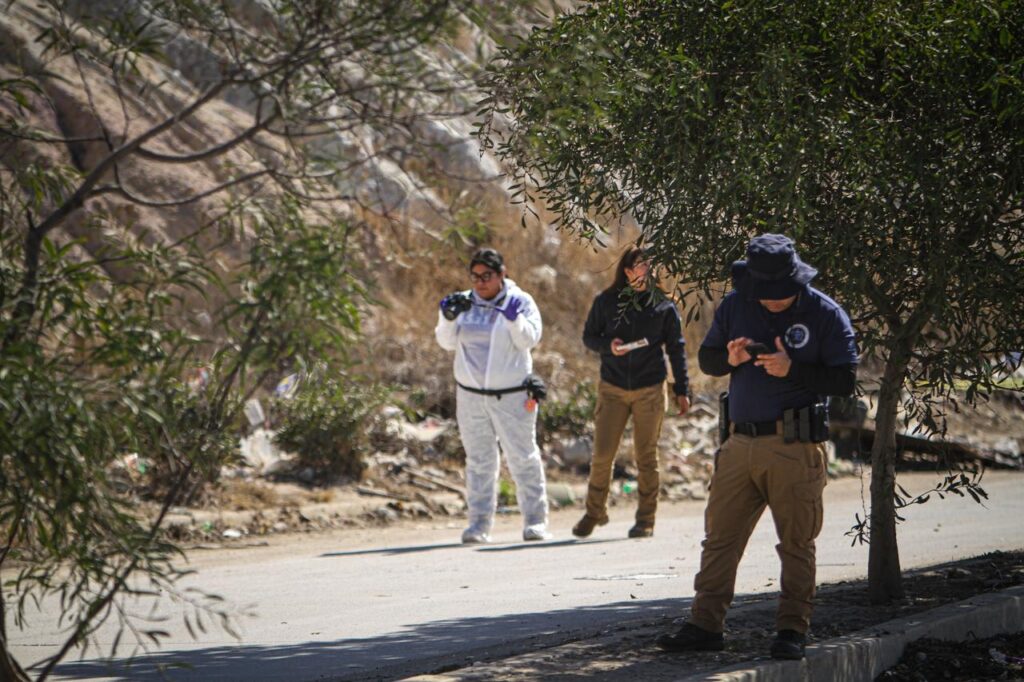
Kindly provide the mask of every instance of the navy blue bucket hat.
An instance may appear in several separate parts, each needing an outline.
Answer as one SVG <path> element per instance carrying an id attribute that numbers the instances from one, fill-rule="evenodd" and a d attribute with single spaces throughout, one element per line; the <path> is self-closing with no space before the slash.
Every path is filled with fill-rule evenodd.
<path id="1" fill-rule="evenodd" d="M 801 261 L 796 252 L 793 241 L 784 235 L 767 233 L 752 238 L 746 250 L 746 260 L 735 261 L 731 266 L 734 288 L 749 299 L 781 300 L 798 294 L 817 274 L 817 270 Z"/>

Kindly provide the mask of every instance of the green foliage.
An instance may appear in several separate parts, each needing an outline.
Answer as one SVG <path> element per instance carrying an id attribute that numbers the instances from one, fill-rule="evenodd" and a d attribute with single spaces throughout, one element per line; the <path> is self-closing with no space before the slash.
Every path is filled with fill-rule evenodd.
<path id="1" fill-rule="evenodd" d="M 445 228 L 442 233 L 442 246 L 458 253 L 466 252 L 467 247 L 478 247 L 489 240 L 490 231 L 487 223 L 479 208 L 472 206 L 457 211 L 450 225 Z"/>
<path id="2" fill-rule="evenodd" d="M 782 230 L 796 239 L 806 260 L 820 267 L 822 288 L 839 299 L 857 322 L 863 350 L 906 363 L 910 378 L 928 383 L 911 415 L 930 420 L 929 402 L 957 379 L 969 381 L 968 401 L 992 389 L 993 359 L 1024 346 L 1018 294 L 1024 281 L 1024 29 L 1024 5 L 1011 1 L 849 3 L 833 0 L 791 3 L 624 0 L 590 5 L 539 30 L 496 60 L 482 112 L 491 123 L 511 117 L 508 129 L 483 125 L 481 139 L 513 166 L 514 190 L 521 199 L 543 197 L 565 229 L 601 242 L 605 223 L 627 212 L 636 217 L 656 259 L 707 297 L 754 233 Z"/>
<path id="3" fill-rule="evenodd" d="M 240 217 L 237 228 L 255 231 L 248 255 L 232 287 L 242 294 L 226 305 L 217 324 L 231 336 L 231 343 L 223 344 L 213 356 L 215 367 L 224 373 L 241 377 L 245 382 L 243 390 L 247 397 L 280 369 L 277 361 L 284 357 L 301 369 L 321 361 L 326 350 L 329 357 L 343 360 L 361 332 L 361 318 L 365 307 L 373 303 L 367 286 L 357 273 L 360 263 L 351 243 L 356 224 L 320 215 L 296 200 L 285 198 L 259 205 L 259 210 Z"/>
<path id="4" fill-rule="evenodd" d="M 640 226 L 652 257 L 700 296 L 711 297 L 753 234 L 784 231 L 796 240 L 805 259 L 820 269 L 819 286 L 842 303 L 857 326 L 861 350 L 884 361 L 873 451 L 870 590 L 874 602 L 900 596 L 893 466 L 898 405 L 905 389 L 904 418 L 941 433 L 943 406 L 959 399 L 953 388 L 959 380 L 968 384 L 962 398 L 970 405 L 998 387 L 1003 357 L 1024 347 L 1020 297 L 1024 281 L 1024 4 L 1015 0 L 890 0 L 882 3 L 839 0 L 775 3 L 758 0 L 616 0 L 589 4 L 505 50 L 494 63 L 482 108 L 481 141 L 512 166 L 512 194 L 523 202 L 540 197 L 556 215 L 558 226 L 601 244 L 609 222 L 629 213 Z"/>
<path id="5" fill-rule="evenodd" d="M 74 241 L 62 246 L 43 240 L 30 326 L 17 315 L 20 298 L 12 295 L 25 279 L 22 234 L 11 220 L 0 222 L 0 407 L 5 416 L 0 429 L 0 524 L 5 542 L 0 560 L 16 559 L 18 568 L 6 586 L 15 596 L 12 622 L 22 625 L 28 604 L 48 596 L 60 597 L 75 645 L 85 644 L 98 619 L 128 617 L 113 604 L 130 575 L 146 574 L 154 587 L 170 595 L 183 572 L 173 566 L 178 550 L 160 536 L 160 519 L 169 507 L 196 497 L 238 450 L 234 430 L 245 394 L 285 359 L 299 363 L 310 357 L 327 357 L 358 333 L 364 288 L 350 273 L 346 240 L 350 225 L 307 223 L 296 203 L 285 200 L 247 215 L 256 243 L 233 288 L 245 293 L 224 308 L 217 337 L 201 338 L 181 325 L 183 302 L 224 286 L 205 264 L 205 255 L 195 243 L 145 246 L 113 243 L 97 257 L 85 256 Z M 130 453 L 143 453 L 153 466 L 142 493 L 163 503 L 157 519 L 139 517 L 130 498 L 122 497 L 111 474 L 116 463 Z M 202 390 L 188 389 L 182 380 L 189 368 L 208 354 L 211 380 Z M 188 626 L 218 602 L 197 592 L 185 601 Z M 47 178 L 44 170 L 31 170 L 40 187 L 59 187 L 66 168 Z M 14 215 L 24 195 L 4 192 L 4 215 Z M 91 217 L 96 230 L 110 228 L 102 213 Z M 111 277 L 111 262 L 130 278 Z M 142 629 L 139 636 L 157 639 L 160 631 Z"/>
<path id="6" fill-rule="evenodd" d="M 549 443 L 557 435 L 580 436 L 590 433 L 596 401 L 596 389 L 591 381 L 583 381 L 574 386 L 564 400 L 560 400 L 555 397 L 550 397 L 541 404 L 539 416 L 539 434 L 542 443 Z"/>
<path id="7" fill-rule="evenodd" d="M 515 484 L 504 477 L 500 477 L 498 491 L 498 505 L 503 506 L 513 506 L 517 504 Z"/>
<path id="8" fill-rule="evenodd" d="M 96 619 L 124 615 L 113 606 L 113 596 L 124 589 L 128 575 L 148 574 L 155 589 L 170 590 L 183 572 L 172 565 L 178 551 L 158 535 L 159 522 L 140 518 L 130 501 L 115 494 L 109 472 L 113 462 L 132 452 L 167 453 L 177 471 L 214 468 L 223 451 L 223 416 L 206 413 L 195 430 L 181 426 L 204 407 L 184 390 L 178 378 L 198 342 L 177 323 L 172 312 L 186 292 L 202 290 L 212 284 L 212 276 L 195 254 L 164 246 L 112 246 L 99 258 L 84 257 L 75 243 L 42 242 L 30 325 L 18 313 L 23 299 L 15 295 L 25 278 L 23 234 L 10 218 L 40 197 L 0 191 L 3 219 L 0 223 L 0 410 L 0 525 L 4 540 L 0 560 L 13 559 L 18 564 L 4 588 L 15 596 L 10 615 L 15 626 L 24 622 L 27 607 L 38 599 L 57 595 L 65 606 L 65 621 L 77 646 L 86 642 Z M 27 171 L 38 187 L 58 188 L 75 171 L 60 168 L 51 174 L 38 168 Z M 198 593 L 184 616 L 188 619 L 214 603 Z M 129 282 L 116 282 L 108 272 L 111 262 L 133 275 Z M 159 630 L 142 628 L 140 637 L 158 637 Z M 91 221 L 96 230 L 107 228 L 99 214 Z"/>
<path id="9" fill-rule="evenodd" d="M 293 399 L 278 401 L 277 412 L 282 423 L 274 441 L 279 447 L 298 456 L 296 467 L 310 467 L 333 478 L 338 477 L 359 480 L 366 466 L 362 458 L 373 444 L 375 434 L 383 426 L 379 409 L 390 401 L 390 392 L 381 386 L 365 383 L 347 376 L 337 377 L 332 375 L 319 377 L 305 383 Z"/>
<path id="10" fill-rule="evenodd" d="M 897 483 L 893 497 L 894 507 L 899 521 L 906 520 L 900 515 L 900 511 L 914 505 L 924 504 L 930 500 L 933 495 L 945 500 L 946 495 L 955 495 L 962 498 L 969 497 L 979 504 L 988 499 L 988 494 L 981 485 L 985 470 L 977 464 L 952 468 L 937 484 L 927 491 L 914 495 Z M 844 535 L 852 538 L 851 546 L 870 543 L 870 518 L 855 514 L 855 524 Z"/>
<path id="11" fill-rule="evenodd" d="M 457 4 L 446 0 L 339 3 L 332 0 L 287 0 L 237 4 L 182 0 L 99 3 L 14 0 L 3 12 L 30 14 L 37 36 L 0 82 L 0 350 L 0 566 L 10 558 L 19 562 L 0 592 L 0 679 L 28 678 L 8 654 L 7 622 L 24 625 L 27 604 L 56 595 L 68 639 L 38 670 L 40 679 L 111 617 L 140 643 L 159 643 L 161 629 L 139 629 L 119 601 L 141 588 L 184 600 L 188 631 L 205 631 L 200 617 L 216 600 L 176 590 L 178 549 L 161 538 L 160 525 L 170 507 L 196 499 L 232 457 L 242 403 L 280 372 L 312 366 L 343 367 L 370 300 L 362 257 L 353 247 L 356 222 L 334 218 L 361 199 L 344 190 L 360 165 L 384 155 L 415 157 L 409 134 L 427 112 L 448 111 L 455 89 L 421 48 L 456 29 Z M 153 464 L 142 493 L 158 503 L 155 516 L 121 495 L 111 472 L 134 452 Z M 175 244 L 125 217 L 186 208 L 177 215 L 197 217 Z M 344 404 L 356 411 L 379 397 L 369 389 L 358 406 L 338 378 L 321 413 L 337 446 Z M 65 141 L 60 130 L 37 129 L 62 116 L 68 99 L 97 132 Z M 228 127 L 203 128 L 209 106 L 228 100 L 240 114 Z M 376 135 L 381 147 L 368 158 L 364 147 L 340 143 L 356 128 Z M 190 55 L 174 79 L 158 76 L 172 67 L 171 43 Z M 141 183 L 140 164 L 163 169 L 165 181 Z M 198 366 L 207 371 L 206 382 L 186 386 L 184 378 Z M 61 164 L 42 150 L 71 150 L 74 164 Z M 213 614 L 226 626 L 228 609 L 217 605 Z M 192 324 L 202 313 L 214 324 Z"/>

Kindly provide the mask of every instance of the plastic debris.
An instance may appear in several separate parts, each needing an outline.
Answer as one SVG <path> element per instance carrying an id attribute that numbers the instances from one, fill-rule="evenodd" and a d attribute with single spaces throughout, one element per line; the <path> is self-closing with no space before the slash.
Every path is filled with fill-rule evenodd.
<path id="1" fill-rule="evenodd" d="M 277 385 L 274 392 L 276 396 L 282 399 L 291 399 L 295 394 L 301 381 L 300 377 L 296 372 L 283 378 Z"/>
<path id="2" fill-rule="evenodd" d="M 257 427 L 263 424 L 266 419 L 264 411 L 259 400 L 254 397 L 245 403 L 244 408 L 245 415 L 251 426 Z"/>
<path id="3" fill-rule="evenodd" d="M 197 367 L 189 373 L 186 383 L 191 393 L 196 394 L 200 392 L 206 387 L 209 382 L 210 374 L 209 368 L 205 367 Z"/>
<path id="4" fill-rule="evenodd" d="M 239 445 L 242 457 L 246 464 L 258 472 L 268 473 L 276 469 L 288 457 L 272 441 L 277 432 L 264 428 L 257 428 L 252 434 L 241 439 Z"/>

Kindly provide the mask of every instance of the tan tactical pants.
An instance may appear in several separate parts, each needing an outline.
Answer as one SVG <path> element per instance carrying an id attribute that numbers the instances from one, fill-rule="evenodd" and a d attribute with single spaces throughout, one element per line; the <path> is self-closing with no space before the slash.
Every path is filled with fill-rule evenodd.
<path id="1" fill-rule="evenodd" d="M 705 516 L 705 532 L 700 570 L 695 579 L 696 594 L 691 610 L 690 621 L 704 630 L 722 632 L 727 610 L 733 598 L 737 568 L 749 537 L 766 506 L 770 507 L 779 542 L 776 548 L 781 560 L 781 593 L 776 622 L 778 630 L 789 629 L 804 633 L 808 630 L 815 591 L 815 540 L 821 529 L 823 515 L 822 494 L 826 481 L 826 451 L 823 443 L 785 443 L 781 435 L 753 437 L 732 434 L 718 453 Z"/>
<path id="2" fill-rule="evenodd" d="M 633 416 L 634 456 L 638 470 L 638 507 L 635 518 L 637 523 L 653 527 L 660 484 L 657 445 L 666 408 L 665 386 L 663 382 L 654 386 L 633 390 L 622 389 L 601 380 L 599 385 L 594 417 L 595 431 L 593 455 L 590 472 L 585 514 L 601 522 L 607 519 L 607 499 L 612 479 L 614 462 L 628 419 Z"/>

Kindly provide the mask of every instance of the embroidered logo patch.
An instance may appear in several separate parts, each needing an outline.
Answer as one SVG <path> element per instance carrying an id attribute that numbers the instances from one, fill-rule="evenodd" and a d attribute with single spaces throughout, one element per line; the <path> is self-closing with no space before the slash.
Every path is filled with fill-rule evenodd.
<path id="1" fill-rule="evenodd" d="M 808 327 L 803 324 L 794 324 L 785 331 L 785 342 L 790 348 L 797 349 L 804 347 L 810 341 L 810 332 Z"/>

